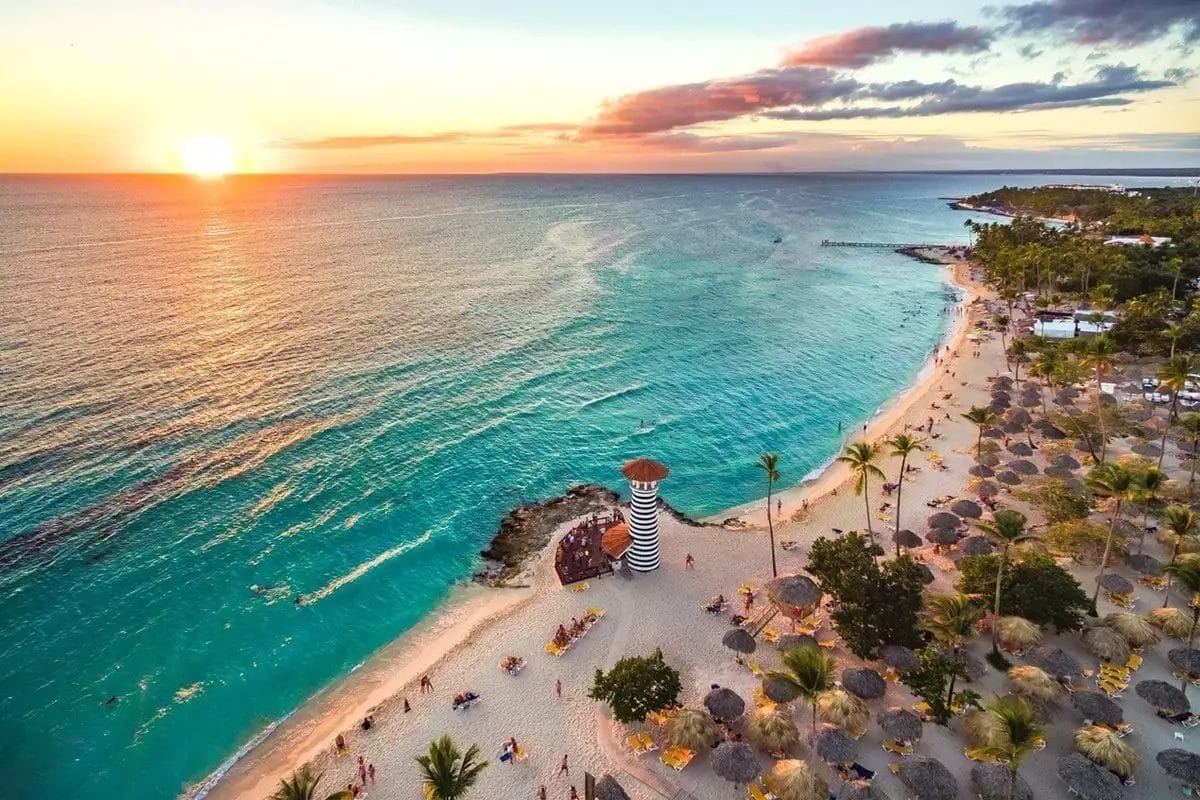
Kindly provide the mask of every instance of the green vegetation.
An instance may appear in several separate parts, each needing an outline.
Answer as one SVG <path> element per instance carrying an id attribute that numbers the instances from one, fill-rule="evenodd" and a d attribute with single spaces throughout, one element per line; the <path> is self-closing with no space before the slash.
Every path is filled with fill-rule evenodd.
<path id="1" fill-rule="evenodd" d="M 313 773 L 310 767 L 306 765 L 293 773 L 290 779 L 282 779 L 279 787 L 271 796 L 271 800 L 316 800 L 318 796 L 318 785 L 322 777 L 322 773 Z M 348 800 L 353 796 L 349 790 L 342 790 L 326 796 L 324 800 Z"/>
<path id="2" fill-rule="evenodd" d="M 1047 523 L 1051 524 L 1086 518 L 1089 512 L 1089 502 L 1087 496 L 1068 487 L 1063 480 L 1049 479 L 1042 484 L 1031 488 L 1018 488 L 1013 491 L 1013 495 L 1030 503 L 1043 514 Z"/>
<path id="3" fill-rule="evenodd" d="M 779 482 L 780 476 L 778 469 L 778 455 L 774 453 L 763 453 L 756 464 L 757 468 L 763 471 L 767 480 L 767 517 L 770 541 L 772 572 L 773 578 L 778 576 L 772 514 L 772 493 L 774 485 Z"/>
<path id="4" fill-rule="evenodd" d="M 1007 509 L 996 511 L 993 522 L 978 523 L 978 527 L 993 541 L 997 543 L 1001 549 L 993 597 L 993 621 L 998 620 L 1000 615 L 1002 579 L 1006 571 L 1011 547 L 1034 538 L 1026 532 L 1026 517 L 1019 512 Z M 1002 659 L 998 646 L 997 625 L 992 624 L 992 658 L 998 662 Z"/>
<path id="5" fill-rule="evenodd" d="M 1004 572 L 1001 584 L 1000 615 L 1005 616 L 1021 616 L 1041 626 L 1052 625 L 1059 631 L 1080 630 L 1084 616 L 1091 608 L 1088 597 L 1076 579 L 1047 555 L 1036 552 L 1025 552 L 1012 562 Z M 965 557 L 960 563 L 962 577 L 955 587 L 967 595 L 989 596 L 993 590 L 1001 559 L 999 555 Z"/>
<path id="6" fill-rule="evenodd" d="M 462 800 L 474 785 L 489 762 L 479 760 L 479 747 L 473 744 L 465 753 L 461 753 L 449 735 L 431 742 L 427 753 L 415 758 L 421 769 L 422 783 L 430 800 Z"/>
<path id="7" fill-rule="evenodd" d="M 881 480 L 886 478 L 875 462 L 882 453 L 882 445 L 863 441 L 859 441 L 847 446 L 842 456 L 838 456 L 837 461 L 848 465 L 855 477 L 854 494 L 864 496 L 868 535 L 874 543 L 871 506 L 868 494 L 868 478 L 875 477 Z"/>
<path id="8" fill-rule="evenodd" d="M 953 659 L 935 644 L 916 651 L 919 664 L 918 668 L 904 673 L 901 679 L 908 688 L 930 706 L 930 715 L 938 724 L 946 725 L 956 709 L 978 704 L 978 694 L 969 690 L 957 692 L 952 698 L 952 702 L 947 702 L 948 695 L 947 686 L 959 678 L 965 679 L 970 676 L 964 662 Z"/>
<path id="9" fill-rule="evenodd" d="M 803 698 L 810 703 L 812 711 L 812 727 L 815 732 L 817 723 L 817 705 L 818 697 L 833 686 L 836 666 L 832 658 L 819 648 L 810 645 L 791 649 L 782 655 L 783 671 L 769 673 L 769 678 L 790 686 L 795 695 Z"/>
<path id="10" fill-rule="evenodd" d="M 960 652 L 968 643 L 976 631 L 976 625 L 983 616 L 983 609 L 975 605 L 972 598 L 960 593 L 953 595 L 933 595 L 928 597 L 923 617 L 923 627 L 948 654 L 951 661 L 956 664 L 961 663 Z M 954 690 L 956 680 L 959 675 L 954 671 L 950 671 L 945 704 L 953 708 L 955 695 Z"/>
<path id="11" fill-rule="evenodd" d="M 661 650 L 656 649 L 649 657 L 627 657 L 618 661 L 608 673 L 596 669 L 593 686 L 588 696 L 609 705 L 616 720 L 623 723 L 642 722 L 649 712 L 674 705 L 681 690 L 679 673 L 664 662 Z"/>
<path id="12" fill-rule="evenodd" d="M 823 591 L 837 599 L 838 607 L 831 615 L 832 624 L 852 652 L 864 659 L 875 659 L 881 647 L 892 644 L 914 647 L 920 643 L 918 628 L 923 588 L 922 571 L 916 562 L 908 555 L 879 563 L 883 550 L 855 531 L 834 539 L 818 538 L 811 547 L 808 570 Z"/>

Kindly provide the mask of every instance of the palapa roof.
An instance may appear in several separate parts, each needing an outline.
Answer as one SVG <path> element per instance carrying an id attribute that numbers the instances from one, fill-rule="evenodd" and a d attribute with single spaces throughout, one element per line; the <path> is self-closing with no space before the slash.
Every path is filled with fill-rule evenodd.
<path id="1" fill-rule="evenodd" d="M 1135 692 L 1142 698 L 1158 709 L 1173 714 L 1185 712 L 1190 710 L 1190 703 L 1184 693 L 1177 687 L 1160 680 L 1142 680 L 1135 685 Z"/>
<path id="2" fill-rule="evenodd" d="M 892 537 L 893 541 L 902 547 L 911 549 L 920 547 L 923 543 L 920 537 L 913 531 L 906 529 L 902 529 L 893 533 Z"/>
<path id="3" fill-rule="evenodd" d="M 1200 649 L 1183 647 L 1171 649 L 1168 653 L 1168 659 L 1173 666 L 1184 671 L 1189 675 L 1200 675 Z"/>
<path id="4" fill-rule="evenodd" d="M 745 742 L 724 741 L 713 750 L 710 756 L 710 763 L 715 773 L 728 781 L 738 784 L 746 784 L 757 778 L 763 771 L 757 755 L 752 746 Z"/>
<path id="5" fill-rule="evenodd" d="M 887 645 L 880 649 L 880 660 L 892 668 L 902 672 L 915 669 L 919 666 L 919 662 L 913 650 L 901 645 Z"/>
<path id="6" fill-rule="evenodd" d="M 795 684 L 779 673 L 769 673 L 763 678 L 762 685 L 763 696 L 775 703 L 787 703 L 796 699 L 800 693 Z"/>
<path id="7" fill-rule="evenodd" d="M 1081 465 L 1074 457 L 1068 454 L 1062 454 L 1053 458 L 1050 462 L 1053 466 L 1069 470 L 1073 470 L 1078 469 Z"/>
<path id="8" fill-rule="evenodd" d="M 959 499 L 951 505 L 951 512 L 959 517 L 966 518 L 977 519 L 982 516 L 982 509 L 978 503 L 968 499 Z"/>
<path id="9" fill-rule="evenodd" d="M 1131 451 L 1138 455 L 1150 457 L 1158 457 L 1162 452 L 1161 448 L 1157 445 L 1149 442 L 1138 442 L 1131 447 Z"/>
<path id="10" fill-rule="evenodd" d="M 965 539 L 962 543 L 962 551 L 967 555 L 971 556 L 992 554 L 994 547 L 985 536 L 972 536 Z"/>
<path id="11" fill-rule="evenodd" d="M 644 482 L 654 482 L 663 480 L 668 476 L 669 470 L 665 465 L 653 459 L 645 457 L 641 457 L 627 462 L 623 466 L 621 470 L 622 475 L 631 481 Z"/>
<path id="12" fill-rule="evenodd" d="M 919 800 L 958 800 L 958 784 L 952 773 L 939 761 L 929 758 L 911 756 L 900 760 L 899 775 L 900 779 Z"/>
<path id="13" fill-rule="evenodd" d="M 1022 475 L 1033 475 L 1038 473 L 1038 467 L 1032 462 L 1025 459 L 1019 459 L 1011 462 L 1007 465 L 1010 470 Z"/>
<path id="14" fill-rule="evenodd" d="M 1111 772 L 1095 764 L 1082 754 L 1074 753 L 1058 760 L 1057 773 L 1066 785 L 1078 795 L 1081 800 L 1120 800 L 1124 795 L 1122 782 Z"/>
<path id="15" fill-rule="evenodd" d="M 956 529 L 962 524 L 962 520 L 954 514 L 942 511 L 931 515 L 927 520 L 927 526 L 934 529 L 948 529 L 952 530 Z"/>
<path id="16" fill-rule="evenodd" d="M 1007 469 L 998 473 L 996 480 L 999 482 L 1006 485 L 1015 485 L 1019 484 L 1021 480 L 1019 475 L 1013 471 Z"/>
<path id="17" fill-rule="evenodd" d="M 1040 646 L 1030 652 L 1028 659 L 1054 677 L 1069 677 L 1081 674 L 1082 670 L 1077 660 L 1060 648 L 1049 646 Z"/>
<path id="18" fill-rule="evenodd" d="M 1015 794 L 1010 793 L 1012 774 L 1006 765 L 999 763 L 981 763 L 973 766 L 970 773 L 972 790 L 981 800 L 1035 800 L 1032 790 L 1024 779 L 1018 775 L 1016 781 Z"/>
<path id="19" fill-rule="evenodd" d="M 606 774 L 595 783 L 595 794 L 596 800 L 630 800 L 629 796 L 612 775 Z"/>
<path id="20" fill-rule="evenodd" d="M 957 543 L 959 539 L 959 533 L 953 528 L 935 528 L 930 529 L 927 533 L 925 538 L 932 543 L 940 545 L 951 545 Z"/>
<path id="21" fill-rule="evenodd" d="M 921 718 L 911 711 L 900 707 L 893 707 L 877 714 L 877 721 L 882 730 L 889 736 L 895 739 L 908 742 L 919 740 L 922 734 L 923 724 Z"/>
<path id="22" fill-rule="evenodd" d="M 1104 626 L 1095 626 L 1083 632 L 1082 641 L 1088 652 L 1102 660 L 1118 663 L 1123 663 L 1128 660 L 1131 650 L 1127 641 L 1117 632 Z"/>
<path id="23" fill-rule="evenodd" d="M 1109 572 L 1103 575 L 1098 579 L 1098 583 L 1106 590 L 1117 593 L 1131 593 L 1134 589 L 1133 585 L 1129 580 L 1118 574 Z"/>
<path id="24" fill-rule="evenodd" d="M 805 647 L 809 646 L 814 647 L 818 646 L 817 640 L 813 636 L 805 634 L 798 634 L 788 633 L 780 636 L 776 644 L 777 649 L 781 652 L 785 652 L 800 647 Z"/>
<path id="25" fill-rule="evenodd" d="M 748 654 L 754 653 L 757 647 L 757 642 L 749 632 L 739 627 L 730 629 L 722 638 L 722 644 L 726 647 L 739 653 Z"/>
<path id="26" fill-rule="evenodd" d="M 915 567 L 924 585 L 928 585 L 934 582 L 935 577 L 931 569 L 925 564 L 921 562 L 916 562 Z"/>
<path id="27" fill-rule="evenodd" d="M 1126 559 L 1128 564 L 1136 571 L 1145 575 L 1156 576 L 1162 574 L 1164 567 L 1161 561 L 1147 554 L 1131 554 Z"/>
<path id="28" fill-rule="evenodd" d="M 795 609 L 809 609 L 814 608 L 820 604 L 822 597 L 822 592 L 815 582 L 810 578 L 800 573 L 776 578 L 766 584 L 766 591 L 769 599 L 779 605 Z"/>
<path id="29" fill-rule="evenodd" d="M 983 464 L 975 464 L 968 468 L 968 473 L 975 477 L 988 478 L 995 476 L 995 471 L 990 467 Z"/>
<path id="30" fill-rule="evenodd" d="M 876 699 L 883 696 L 886 692 L 886 683 L 884 679 L 877 671 L 868 668 L 844 669 L 841 680 L 843 687 L 849 692 L 863 699 Z"/>
<path id="31" fill-rule="evenodd" d="M 1124 719 L 1122 707 L 1103 693 L 1092 691 L 1078 691 L 1071 694 L 1071 702 L 1082 715 L 1096 724 L 1115 725 L 1122 723 Z"/>
<path id="32" fill-rule="evenodd" d="M 1008 451 L 1014 455 L 1025 457 L 1033 455 L 1033 450 L 1026 442 L 1012 442 L 1007 448 Z M 1012 433 L 1020 433 L 1020 426 L 1018 425 L 1018 430 L 1008 432 Z"/>
<path id="33" fill-rule="evenodd" d="M 845 783 L 836 796 L 837 800 L 890 800 L 890 797 L 872 782 L 864 780 L 855 780 Z"/>
<path id="34" fill-rule="evenodd" d="M 703 703 L 710 713 L 716 718 L 727 721 L 735 720 L 743 715 L 745 711 L 745 702 L 740 696 L 728 688 L 721 687 L 711 690 L 705 697 Z"/>
<path id="35" fill-rule="evenodd" d="M 601 547 L 610 557 L 615 559 L 619 558 L 628 550 L 632 543 L 631 533 L 627 523 L 621 522 L 610 527 L 601 537 Z"/>
<path id="36" fill-rule="evenodd" d="M 1200 785 L 1200 753 L 1179 748 L 1170 748 L 1157 754 L 1155 760 L 1170 776 L 1184 782 L 1190 786 Z"/>
<path id="37" fill-rule="evenodd" d="M 829 764 L 836 765 L 850 764 L 854 761 L 857 749 L 856 743 L 844 729 L 829 723 L 822 723 L 811 737 L 810 742 L 818 757 Z"/>

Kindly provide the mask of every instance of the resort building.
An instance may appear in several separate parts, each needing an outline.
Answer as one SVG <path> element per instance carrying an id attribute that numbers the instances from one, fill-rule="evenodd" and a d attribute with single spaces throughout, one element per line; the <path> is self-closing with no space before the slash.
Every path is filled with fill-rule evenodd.
<path id="1" fill-rule="evenodd" d="M 1039 312 L 1030 330 L 1035 335 L 1051 339 L 1089 338 L 1111 331 L 1118 319 L 1114 312 L 1088 309 L 1078 309 L 1071 313 L 1059 312 Z"/>
<path id="2" fill-rule="evenodd" d="M 1111 236 L 1106 239 L 1104 243 L 1108 245 L 1132 245 L 1151 246 L 1156 247 L 1170 244 L 1172 240 L 1170 237 L 1157 237 L 1145 234 L 1138 236 Z"/>
<path id="3" fill-rule="evenodd" d="M 629 526 L 631 544 L 625 555 L 625 561 L 629 568 L 638 572 L 648 572 L 657 569 L 660 564 L 658 485 L 670 472 L 666 466 L 652 459 L 643 457 L 627 462 L 621 470 L 624 477 L 629 480 L 631 491 Z"/>

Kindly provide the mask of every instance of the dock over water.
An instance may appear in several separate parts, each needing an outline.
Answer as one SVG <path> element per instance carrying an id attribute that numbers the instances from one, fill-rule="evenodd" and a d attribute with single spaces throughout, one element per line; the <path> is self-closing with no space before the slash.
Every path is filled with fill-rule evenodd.
<path id="1" fill-rule="evenodd" d="M 945 247 L 947 245 L 935 243 L 895 243 L 860 241 L 844 241 L 824 239 L 819 244 L 823 247 L 877 248 L 882 249 L 908 249 Z"/>

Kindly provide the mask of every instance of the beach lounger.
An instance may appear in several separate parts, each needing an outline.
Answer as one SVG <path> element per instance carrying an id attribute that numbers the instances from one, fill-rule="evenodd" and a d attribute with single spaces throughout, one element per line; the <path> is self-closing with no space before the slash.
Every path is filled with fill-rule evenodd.
<path id="1" fill-rule="evenodd" d="M 903 756 L 910 755 L 913 751 L 913 747 L 910 745 L 903 744 L 894 740 L 886 740 L 881 747 L 886 751 L 898 755 Z"/>
<path id="2" fill-rule="evenodd" d="M 588 608 L 584 613 L 595 616 L 598 619 L 604 617 L 606 613 L 605 609 L 601 608 Z"/>
<path id="3" fill-rule="evenodd" d="M 982 763 L 995 763 L 1001 760 L 986 748 L 977 747 L 975 748 L 968 748 L 964 749 L 964 753 L 970 760 Z"/>
<path id="4" fill-rule="evenodd" d="M 914 712 L 925 721 L 932 721 L 932 708 L 926 701 L 918 701 L 913 708 Z"/>
<path id="5" fill-rule="evenodd" d="M 756 707 L 763 707 L 775 704 L 763 694 L 761 684 L 754 687 L 753 698 Z"/>
<path id="6" fill-rule="evenodd" d="M 1125 665 L 1130 670 L 1136 671 L 1143 664 L 1143 657 L 1133 652 Z"/>
<path id="7" fill-rule="evenodd" d="M 752 584 L 746 583 L 742 583 L 739 587 L 738 592 L 742 595 L 748 595 L 754 593 L 754 588 Z"/>
<path id="8" fill-rule="evenodd" d="M 830 650 L 836 647 L 837 639 L 829 639 L 831 640 L 817 641 L 818 646 L 824 649 Z"/>
<path id="9" fill-rule="evenodd" d="M 900 770 L 900 766 L 899 762 L 889 762 L 888 767 L 890 772 L 895 775 L 898 775 Z"/>
<path id="10" fill-rule="evenodd" d="M 569 587 L 572 592 L 586 592 L 589 588 L 589 584 L 585 582 L 573 584 Z"/>
<path id="11" fill-rule="evenodd" d="M 647 732 L 644 731 L 638 734 L 638 738 L 645 752 L 653 752 L 659 749 L 652 736 Z"/>
<path id="12" fill-rule="evenodd" d="M 568 647 L 560 647 L 552 641 L 546 644 L 545 649 L 546 652 L 556 657 L 559 657 L 567 651 Z"/>
<path id="13" fill-rule="evenodd" d="M 639 734 L 629 734 L 625 739 L 626 744 L 635 755 L 640 755 L 646 752 L 645 748 L 642 743 Z"/>
<path id="14" fill-rule="evenodd" d="M 856 775 L 858 779 L 869 781 L 873 780 L 876 774 L 876 772 L 857 762 L 851 764 L 850 770 Z"/>
<path id="15" fill-rule="evenodd" d="M 751 673 L 759 677 L 763 677 L 764 673 L 758 661 L 753 662 L 749 662 L 748 667 Z"/>
<path id="16" fill-rule="evenodd" d="M 652 711 L 647 714 L 647 719 L 658 725 L 663 726 L 666 724 L 669 718 L 668 714 L 661 710 L 655 710 L 657 711 Z"/>
<path id="17" fill-rule="evenodd" d="M 762 638 L 769 643 L 778 643 L 780 636 L 779 632 L 771 628 L 767 628 L 762 631 Z"/>

